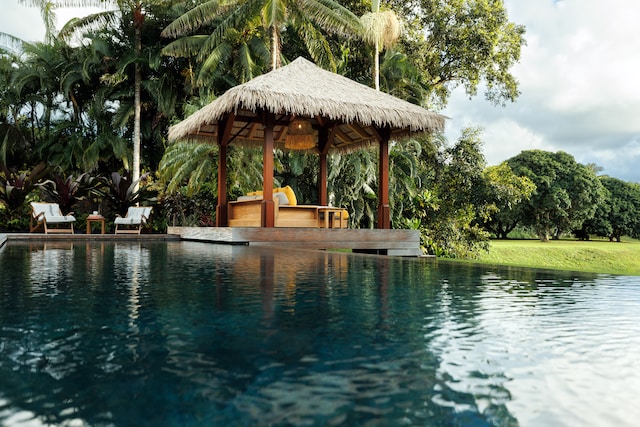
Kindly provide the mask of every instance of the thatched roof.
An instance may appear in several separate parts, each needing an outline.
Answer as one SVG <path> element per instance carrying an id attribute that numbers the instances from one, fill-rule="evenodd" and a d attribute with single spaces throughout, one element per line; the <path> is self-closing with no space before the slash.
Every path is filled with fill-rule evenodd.
<path id="1" fill-rule="evenodd" d="M 266 111 L 275 114 L 274 142 L 277 147 L 283 147 L 288 125 L 295 117 L 308 118 L 315 129 L 325 126 L 331 130 L 333 147 L 341 149 L 352 148 L 377 141 L 378 129 L 388 127 L 391 131 L 391 138 L 398 139 L 417 133 L 443 131 L 445 117 L 385 93 L 380 92 L 339 75 L 322 69 L 300 57 L 290 64 L 255 78 L 244 84 L 232 88 L 215 100 L 169 130 L 169 139 L 173 141 L 183 139 L 204 139 L 217 141 L 219 120 L 233 115 L 234 122 L 230 134 L 230 143 L 261 144 L 263 140 L 262 112 Z"/>

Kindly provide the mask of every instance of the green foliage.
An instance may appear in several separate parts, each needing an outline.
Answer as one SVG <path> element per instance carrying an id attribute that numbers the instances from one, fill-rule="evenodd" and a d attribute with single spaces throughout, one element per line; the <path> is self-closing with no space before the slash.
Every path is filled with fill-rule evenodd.
<path id="1" fill-rule="evenodd" d="M 47 165 L 42 161 L 30 170 L 18 172 L 10 169 L 4 165 L 0 165 L 0 204 L 4 206 L 8 211 L 14 211 L 22 208 L 28 195 L 34 190 L 38 182 L 47 174 L 48 170 Z"/>
<path id="2" fill-rule="evenodd" d="M 85 200 L 99 193 L 101 187 L 104 181 L 96 177 L 92 177 L 87 173 L 83 173 L 76 177 L 70 175 L 66 177 L 59 174 L 55 174 L 52 179 L 46 180 L 38 185 L 46 195 L 47 201 L 58 203 L 63 212 L 69 212 L 73 210 L 73 206 L 82 200 Z"/>
<path id="3" fill-rule="evenodd" d="M 464 258 L 475 257 L 481 252 L 487 249 L 489 235 L 477 223 L 490 209 L 491 204 L 486 198 L 486 187 L 483 175 L 485 161 L 481 151 L 480 133 L 478 129 L 466 129 L 454 146 L 438 148 L 443 142 L 425 140 L 421 142 L 421 149 L 414 152 L 420 160 L 418 175 L 406 181 L 414 183 L 411 191 L 405 191 L 411 197 L 401 206 L 405 207 L 401 213 L 404 220 L 396 225 L 420 229 L 422 245 L 428 253 L 440 256 Z M 393 199 L 395 207 L 397 197 Z"/>
<path id="4" fill-rule="evenodd" d="M 25 203 L 16 209 L 12 210 L 7 209 L 4 205 L 0 204 L 0 232 L 6 231 L 7 232 L 27 232 L 29 229 L 29 224 L 31 212 L 31 206 L 27 203 Z"/>
<path id="5" fill-rule="evenodd" d="M 205 186 L 192 196 L 179 191 L 168 194 L 161 198 L 162 215 L 160 216 L 167 218 L 169 226 L 215 226 L 215 217 L 217 201 L 216 193 L 214 188 L 210 186 Z"/>
<path id="6" fill-rule="evenodd" d="M 199 142 L 177 142 L 168 147 L 160 163 L 158 173 L 162 184 L 166 186 L 166 193 L 171 194 L 182 193 L 188 196 L 194 196 L 210 187 L 217 198 L 218 157 L 218 148 L 215 144 Z M 227 156 L 227 186 L 234 191 L 241 194 L 261 188 L 262 184 L 262 154 L 260 149 L 248 147 L 229 146 Z"/>
<path id="7" fill-rule="evenodd" d="M 275 68 L 282 62 L 281 47 L 288 44 L 283 38 L 290 33 L 305 51 L 295 54 L 309 56 L 319 65 L 332 70 L 336 69 L 334 57 L 325 33 L 347 35 L 359 30 L 358 18 L 339 3 L 331 0 L 297 2 L 288 0 L 259 0 L 235 1 L 223 4 L 216 2 L 205 2 L 186 11 L 165 28 L 163 35 L 167 37 L 182 37 L 163 49 L 165 54 L 196 59 L 200 65 L 197 80 L 198 86 L 210 86 L 212 82 L 229 78 L 231 85 L 242 83 L 265 71 L 268 66 Z M 192 34 L 203 27 L 208 35 Z"/>
<path id="8" fill-rule="evenodd" d="M 190 196 L 195 194 L 200 191 L 206 182 L 213 181 L 217 186 L 217 176 L 218 150 L 216 144 L 186 142 L 179 142 L 168 146 L 159 165 L 159 174 L 160 178 L 166 185 L 166 191 L 170 194 L 176 193 L 184 188 L 185 195 Z"/>
<path id="9" fill-rule="evenodd" d="M 480 219 L 482 226 L 488 231 L 501 238 L 506 239 L 508 234 L 518 226 L 519 217 L 514 214 L 514 210 L 522 201 L 529 200 L 536 187 L 534 183 L 530 178 L 516 175 L 505 161 L 499 165 L 486 168 L 483 173 L 486 187 L 486 199 L 492 203 L 491 208 L 485 217 Z"/>
<path id="10" fill-rule="evenodd" d="M 318 190 L 318 186 L 319 164 L 317 155 L 305 152 L 287 151 L 276 150 L 274 160 L 275 164 L 274 185 L 281 187 L 287 185 L 291 186 L 296 194 L 299 204 L 318 204 L 319 197 Z"/>
<path id="11" fill-rule="evenodd" d="M 328 194 L 335 195 L 335 205 L 347 208 L 349 212 L 349 226 L 353 228 L 374 228 L 377 215 L 377 153 L 372 149 L 363 149 L 352 153 L 344 154 L 334 154 L 329 157 L 328 186 Z"/>
<path id="12" fill-rule="evenodd" d="M 602 202 L 604 195 L 603 187 L 592 170 L 576 162 L 572 155 L 562 152 L 552 153 L 539 150 L 524 151 L 507 161 L 515 174 L 529 178 L 537 186 L 529 200 L 522 201 L 514 211 L 518 218 L 520 223 L 533 228 L 541 240 L 546 241 L 551 237 L 558 239 L 565 232 L 581 227 L 583 222 L 594 217 L 598 205 Z"/>
<path id="13" fill-rule="evenodd" d="M 620 241 L 624 235 L 636 238 L 640 237 L 640 184 L 628 183 L 618 179 L 602 175 L 599 179 L 605 189 L 604 201 L 598 205 L 596 213 L 593 218 L 584 222 L 581 229 L 576 231 L 576 235 L 584 239 L 588 239 L 590 234 L 594 234 L 598 236 L 607 237 L 612 241 Z"/>
<path id="14" fill-rule="evenodd" d="M 462 85 L 470 96 L 476 95 L 479 83 L 485 81 L 487 89 L 484 96 L 492 102 L 498 104 L 515 100 L 519 94 L 517 80 L 510 72 L 511 67 L 519 61 L 521 48 L 525 43 L 524 36 L 525 28 L 509 21 L 504 2 L 500 0 L 481 1 L 469 0 L 420 0 L 416 1 L 392 0 L 389 5 L 406 21 L 402 50 L 413 59 L 414 63 L 441 103 L 445 104 L 452 88 Z"/>
<path id="15" fill-rule="evenodd" d="M 128 207 L 136 205 L 148 205 L 156 202 L 158 191 L 150 184 L 150 175 L 146 174 L 136 181 L 132 181 L 128 173 L 122 175 L 117 172 L 113 172 L 108 177 L 103 178 L 104 186 L 96 192 L 106 204 L 109 211 L 113 212 L 122 216 L 126 214 Z"/>

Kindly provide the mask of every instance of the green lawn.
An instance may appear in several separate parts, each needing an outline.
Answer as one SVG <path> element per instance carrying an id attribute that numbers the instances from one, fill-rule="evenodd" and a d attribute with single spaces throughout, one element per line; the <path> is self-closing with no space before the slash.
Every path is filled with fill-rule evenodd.
<path id="1" fill-rule="evenodd" d="M 629 239 L 621 243 L 598 240 L 585 242 L 569 240 L 552 241 L 543 243 L 538 240 L 492 240 L 489 253 L 481 255 L 477 262 L 485 264 L 519 266 L 612 274 L 640 276 L 640 242 Z"/>

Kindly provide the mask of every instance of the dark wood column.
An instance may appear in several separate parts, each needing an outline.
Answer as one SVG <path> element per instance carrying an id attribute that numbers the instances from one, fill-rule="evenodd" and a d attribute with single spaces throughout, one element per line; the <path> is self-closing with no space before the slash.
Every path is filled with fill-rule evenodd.
<path id="1" fill-rule="evenodd" d="M 377 225 L 379 229 L 391 229 L 389 197 L 389 147 L 390 131 L 387 127 L 383 129 L 378 129 L 379 137 L 379 192 L 378 197 L 379 201 L 378 208 L 378 223 Z"/>
<path id="2" fill-rule="evenodd" d="M 261 227 L 275 227 L 275 215 L 273 197 L 273 191 L 274 145 L 274 135 L 273 133 L 275 121 L 274 115 L 264 110 L 263 115 L 264 138 L 263 145 L 263 189 L 262 214 Z"/>
<path id="3" fill-rule="evenodd" d="M 228 198 L 227 193 L 227 148 L 232 126 L 235 118 L 234 113 L 218 121 L 218 144 L 219 150 L 218 173 L 218 202 L 216 208 L 216 226 L 220 227 L 224 227 L 228 225 L 228 219 L 227 202 Z"/>
<path id="4" fill-rule="evenodd" d="M 318 134 L 319 164 L 318 191 L 319 198 L 318 203 L 321 206 L 328 206 L 327 181 L 328 177 L 327 158 L 328 151 L 330 146 L 329 141 L 329 130 L 324 126 L 319 129 Z"/>

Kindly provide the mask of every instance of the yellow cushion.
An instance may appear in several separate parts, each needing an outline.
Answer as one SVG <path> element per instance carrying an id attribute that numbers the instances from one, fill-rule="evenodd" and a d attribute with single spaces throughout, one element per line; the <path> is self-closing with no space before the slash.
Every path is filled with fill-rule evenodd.
<path id="1" fill-rule="evenodd" d="M 293 206 L 297 205 L 297 199 L 295 193 L 292 188 L 288 185 L 284 187 L 279 189 L 282 192 L 286 195 L 289 201 L 289 205 Z"/>
<path id="2" fill-rule="evenodd" d="M 291 187 L 288 185 L 281 188 L 274 188 L 272 192 L 276 193 L 280 192 L 285 194 L 289 202 L 288 204 L 292 206 L 297 205 L 297 199 L 295 193 Z M 246 196 L 262 196 L 263 191 L 255 191 L 246 193 Z"/>

